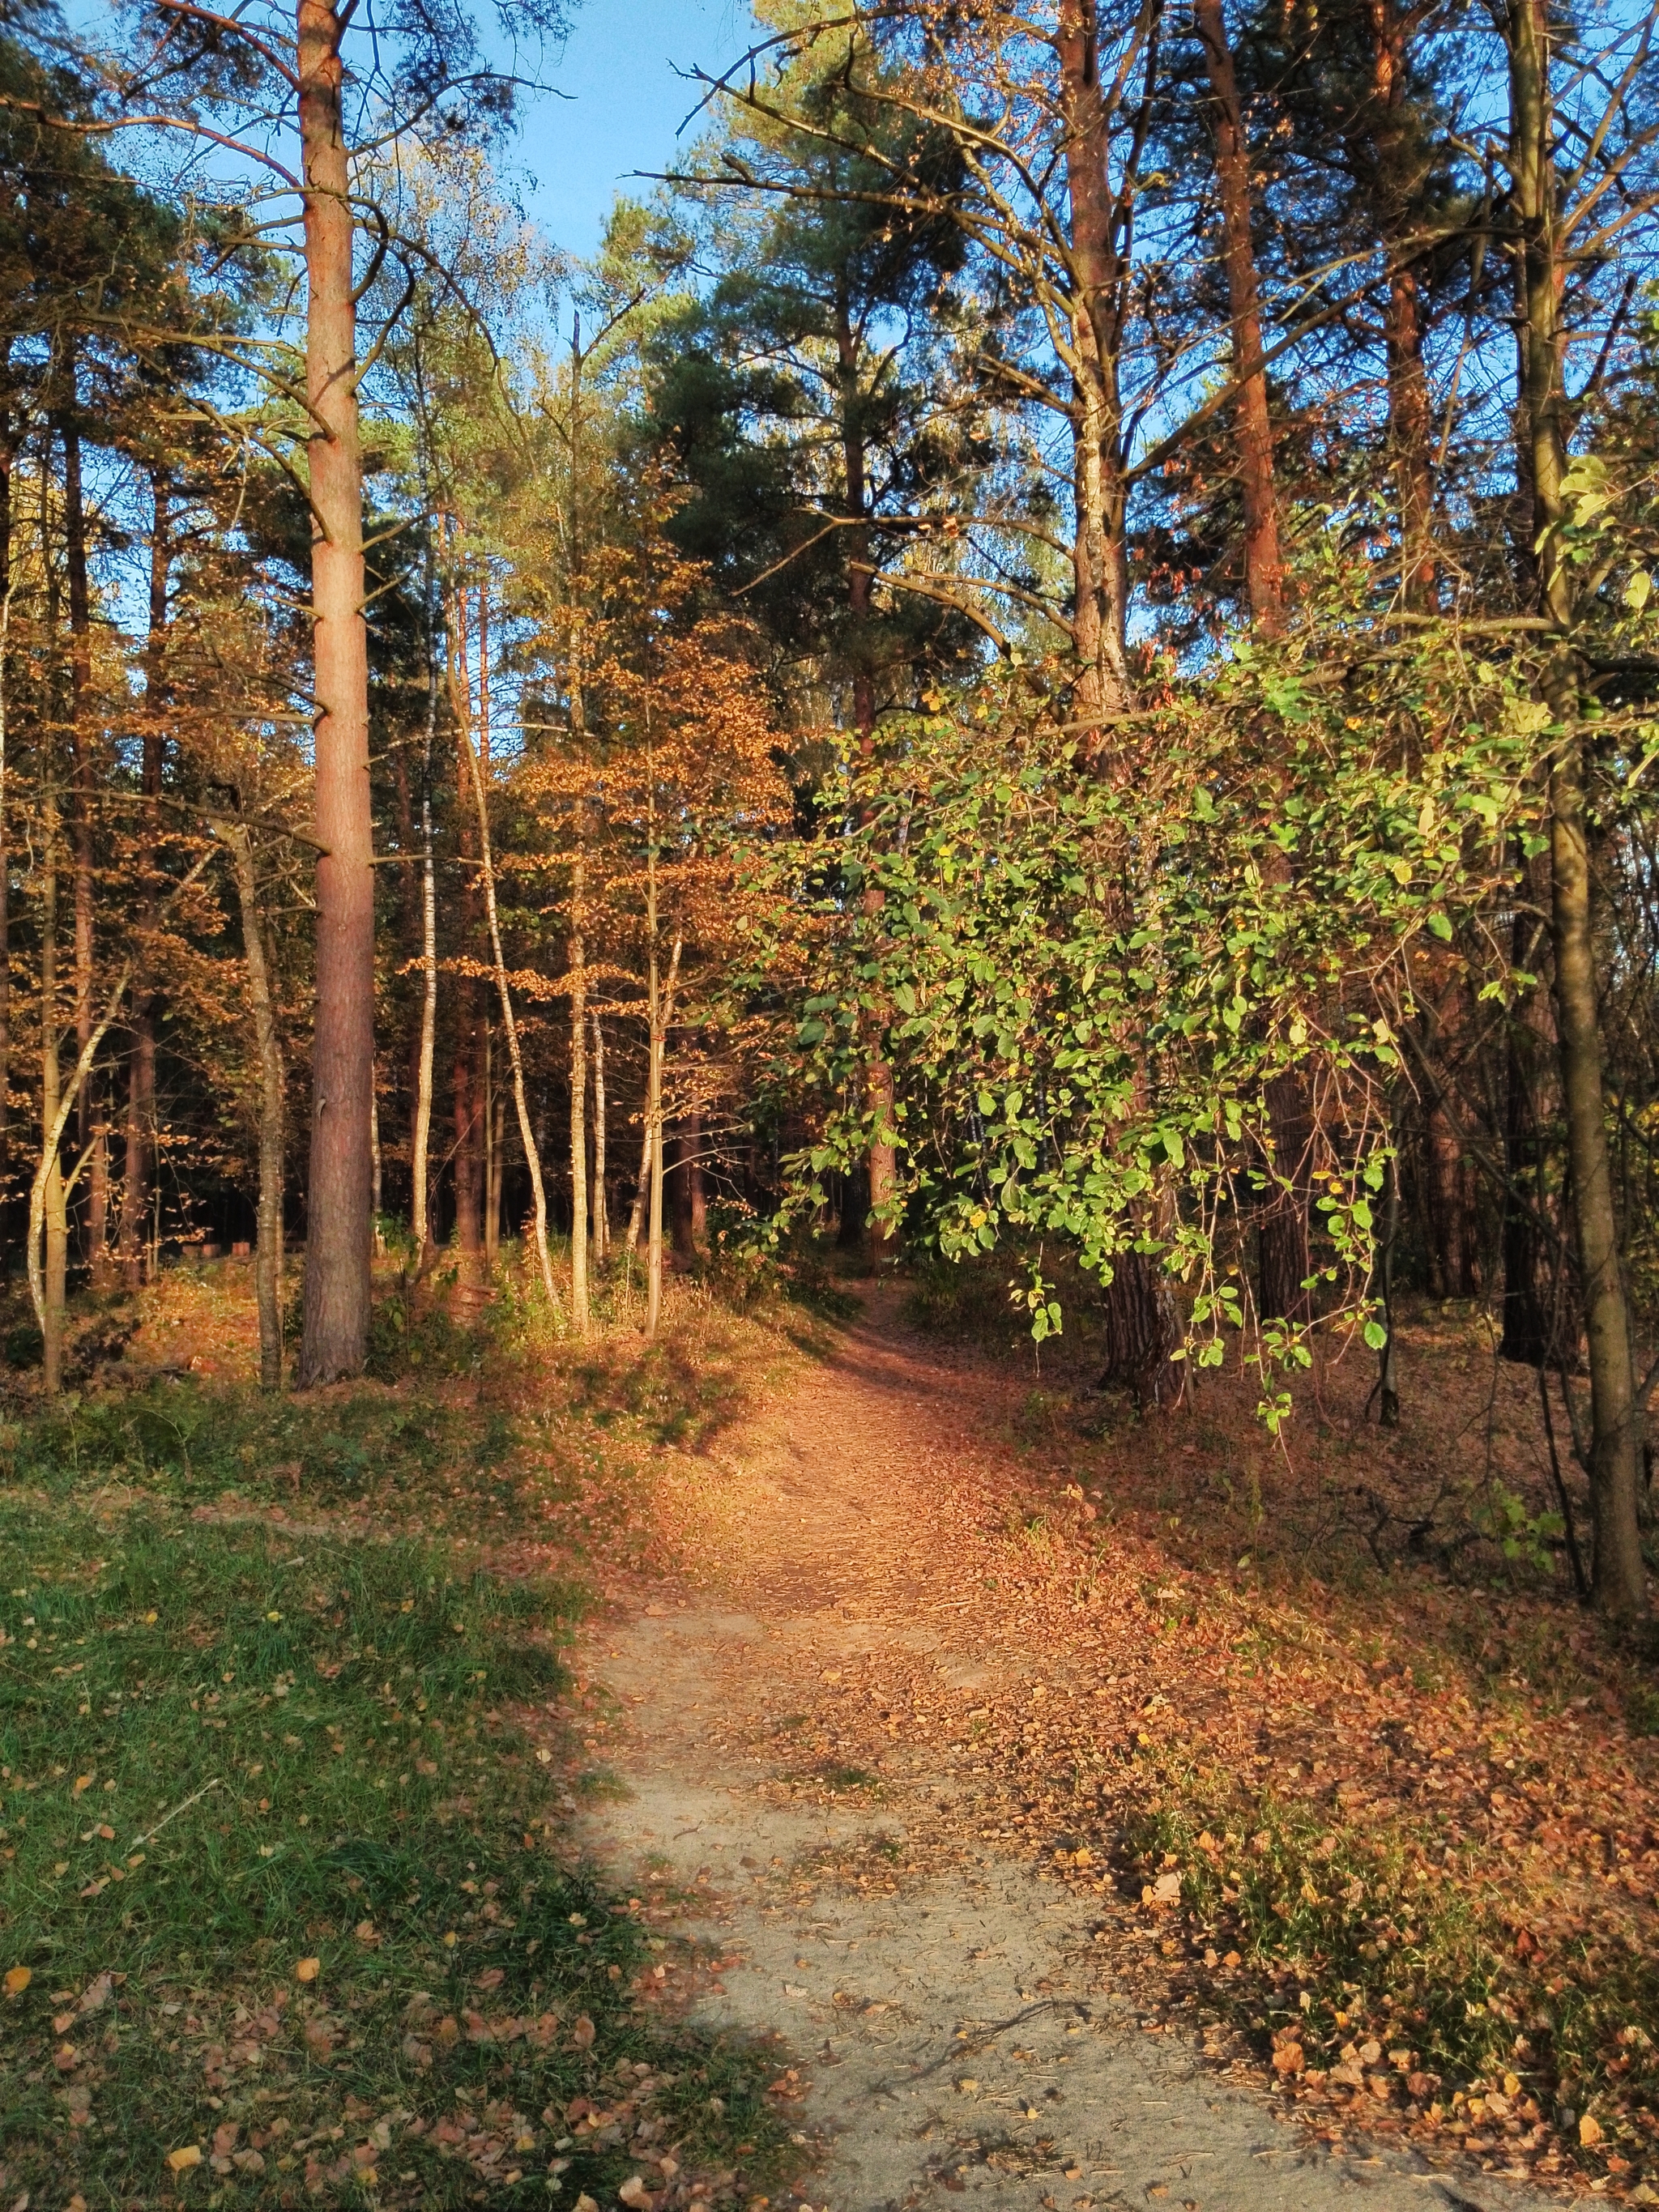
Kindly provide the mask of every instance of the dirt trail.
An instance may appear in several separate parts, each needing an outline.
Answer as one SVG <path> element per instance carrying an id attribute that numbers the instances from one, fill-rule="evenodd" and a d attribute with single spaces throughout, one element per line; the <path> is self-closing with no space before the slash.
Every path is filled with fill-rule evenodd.
<path id="1" fill-rule="evenodd" d="M 708 1904 L 700 1931 L 719 1943 L 728 1964 L 698 2008 L 704 2019 L 783 2033 L 811 2085 L 798 2126 L 824 2154 L 805 2189 L 832 2212 L 888 2212 L 960 2196 L 984 2208 L 1185 2207 L 1185 2212 L 1314 2212 L 1364 2196 L 1382 2212 L 1454 2204 L 1519 2212 L 1546 2200 L 1497 2176 L 1431 2170 L 1407 2148 L 1328 2150 L 1200 2053 L 1198 2019 L 1149 2034 L 1140 2023 L 1146 1935 L 999 1843 L 978 1815 L 971 1744 L 947 1745 L 912 1720 L 917 1704 L 960 1707 L 962 1692 L 1006 1697 L 1066 1662 L 1000 1644 L 979 1590 L 1018 1482 L 998 1434 L 1008 1418 L 1006 1385 L 920 1344 L 878 1302 L 830 1360 L 754 1415 L 710 1462 L 697 1519 L 708 1545 L 689 1589 L 599 1628 L 586 1661 L 619 1704 L 607 1753 L 629 1794 L 589 1816 L 587 1840 L 626 1880 L 701 1882 Z"/>

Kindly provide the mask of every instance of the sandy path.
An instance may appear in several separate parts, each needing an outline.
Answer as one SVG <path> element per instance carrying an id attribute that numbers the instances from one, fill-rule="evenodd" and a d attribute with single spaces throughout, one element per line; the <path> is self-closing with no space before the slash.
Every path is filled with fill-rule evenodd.
<path id="1" fill-rule="evenodd" d="M 700 2002 L 705 2019 L 784 2033 L 812 2086 L 799 2108 L 801 2133 L 823 2146 L 811 2199 L 837 2212 L 884 2212 L 961 2196 L 984 2208 L 1180 2207 L 1195 2212 L 1315 2212 L 1365 2196 L 1383 2212 L 1453 2203 L 1516 2211 L 1545 2200 L 1498 2177 L 1430 2169 L 1407 2148 L 1331 2154 L 1200 2053 L 1197 2018 L 1147 2033 L 1139 2018 L 1133 1949 L 1149 1936 L 988 1839 L 977 1820 L 971 1749 L 942 1743 L 911 1723 L 919 1699 L 1008 1692 L 1046 1662 L 996 1644 L 972 1595 L 1017 1487 L 996 1432 L 1007 1414 L 1003 1385 L 915 1341 L 878 1305 L 830 1360 L 746 1422 L 710 1464 L 701 1522 L 711 1533 L 690 1586 L 596 1632 L 586 1662 L 618 1701 L 607 1753 L 629 1795 L 589 1816 L 587 1841 L 629 1881 L 700 1884 L 709 1902 L 702 1926 L 729 1960 L 722 1982 Z"/>

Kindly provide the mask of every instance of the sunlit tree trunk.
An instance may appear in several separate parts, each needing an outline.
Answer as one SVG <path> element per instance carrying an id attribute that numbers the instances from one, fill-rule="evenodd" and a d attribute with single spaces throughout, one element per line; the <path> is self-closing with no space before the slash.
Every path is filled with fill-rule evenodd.
<path id="1" fill-rule="evenodd" d="M 1388 258 L 1388 294 L 1383 313 L 1390 453 L 1396 476 L 1401 558 L 1401 598 L 1407 607 L 1422 608 L 1431 599 L 1434 589 L 1432 411 L 1424 354 L 1425 318 L 1419 266 L 1408 240 L 1419 182 L 1413 169 L 1407 131 L 1407 42 L 1421 13 L 1395 0 L 1366 0 L 1371 44 L 1372 105 L 1377 210 Z"/>
<path id="2" fill-rule="evenodd" d="M 143 1279 L 150 1176 L 155 1146 L 155 1021 L 153 975 L 156 920 L 156 880 L 159 810 L 165 768 L 162 714 L 171 543 L 168 483 L 160 470 L 152 472 L 153 514 L 150 553 L 140 807 L 135 843 L 135 867 L 139 879 L 136 981 L 131 1015 L 131 1030 L 118 1255 L 125 1279 L 134 1289 Z"/>
<path id="3" fill-rule="evenodd" d="M 596 1010 L 592 1015 L 593 1158 L 593 1254 L 596 1263 L 602 1265 L 608 1259 L 610 1244 L 608 1201 L 606 1184 L 606 1105 L 604 1034 L 599 1014 Z"/>
<path id="4" fill-rule="evenodd" d="M 1638 1514 L 1640 1428 L 1608 1139 L 1595 951 L 1595 892 L 1590 854 L 1589 769 L 1580 721 L 1579 674 L 1568 636 L 1576 617 L 1575 586 L 1562 542 L 1567 453 L 1562 371 L 1561 295 L 1565 279 L 1547 0 L 1512 0 L 1508 20 L 1510 118 L 1509 155 L 1514 217 L 1519 232 L 1521 386 L 1518 422 L 1532 493 L 1538 605 L 1560 637 L 1547 664 L 1543 689 L 1557 732 L 1549 779 L 1552 929 L 1559 1063 L 1591 1386 L 1590 1489 L 1595 1520 L 1594 1593 L 1601 1609 L 1615 1618 L 1634 1618 L 1648 1609 Z"/>
<path id="5" fill-rule="evenodd" d="M 73 878 L 75 1030 L 78 1054 L 83 1057 L 93 1025 L 94 862 L 93 816 L 94 778 L 90 594 L 81 447 L 75 410 L 77 404 L 76 358 L 71 349 L 65 367 L 66 404 L 58 422 L 64 456 L 64 538 L 70 634 L 70 806 Z M 76 1108 L 76 1143 L 88 1161 L 87 1254 L 94 1286 L 106 1287 L 109 1265 L 107 1249 L 108 1174 L 106 1132 L 94 1119 L 91 1073 L 88 1067 L 77 1085 Z"/>
<path id="6" fill-rule="evenodd" d="M 261 1388 L 279 1390 L 283 1378 L 281 1295 L 283 1170 L 283 1058 L 260 913 L 256 866 L 250 836 L 245 825 L 237 823 L 228 830 L 239 900 L 259 1079 L 258 1217 L 255 1279 L 259 1335 Z"/>
<path id="7" fill-rule="evenodd" d="M 8 816 L 8 723 L 10 624 L 15 580 L 13 558 L 12 471 L 14 453 L 8 422 L 4 445 L 0 447 L 0 1176 L 6 1171 L 9 1152 L 8 1091 L 11 1057 L 9 942 L 9 869 Z"/>
<path id="8" fill-rule="evenodd" d="M 60 1390 L 66 1298 L 67 1242 L 66 1200 L 57 1130 L 63 1097 L 57 1003 L 58 806 L 49 764 L 43 798 L 40 929 L 42 1129 L 45 1267 L 40 1318 L 43 1340 L 43 1386 L 50 1395 Z M 28 1255 L 31 1269 L 38 1266 L 36 1233 L 31 1221 Z"/>
<path id="9" fill-rule="evenodd" d="M 640 1167 L 635 1197 L 630 1211 L 626 1249 L 637 1250 L 646 1233 L 653 1153 L 653 1139 L 651 1115 L 648 1109 L 644 1117 Z M 672 943 L 667 970 L 661 989 L 660 1016 L 665 1038 L 672 1025 L 683 942 L 678 934 Z M 647 996 L 647 1034 L 655 1025 L 651 1018 L 651 999 Z M 655 921 L 650 924 L 653 945 L 655 941 Z M 647 1062 L 647 1091 L 650 1085 Z"/>
<path id="10" fill-rule="evenodd" d="M 1273 443 L 1263 351 L 1258 274 L 1253 240 L 1249 158 L 1243 110 L 1220 0 L 1194 0 L 1194 19 L 1202 48 L 1213 102 L 1213 128 L 1223 235 L 1223 260 L 1229 298 L 1231 367 L 1237 386 L 1234 408 L 1240 492 L 1244 515 L 1244 560 L 1246 593 L 1255 626 L 1268 635 L 1283 626 L 1285 574 L 1278 520 Z"/>
<path id="11" fill-rule="evenodd" d="M 303 174 L 307 306 L 307 363 L 313 539 L 313 682 L 319 712 L 315 737 L 317 840 L 323 849 L 316 877 L 316 1007 L 313 1050 L 313 1114 L 308 1183 L 303 1337 L 297 1377 L 303 1387 L 361 1372 L 366 1353 L 370 1304 L 374 909 L 354 285 L 352 212 L 343 113 L 342 16 L 328 0 L 298 0 L 298 113 Z"/>
<path id="12" fill-rule="evenodd" d="M 553 1273 L 548 1240 L 548 1215 L 540 1150 L 530 1115 L 518 1029 L 508 980 L 500 927 L 486 790 L 479 758 L 465 721 L 460 733 L 475 801 L 478 834 L 480 868 L 502 1027 L 512 1072 L 514 1095 L 520 1139 L 532 1185 L 534 1243 L 544 1290 L 555 1316 L 562 1321 L 563 1310 Z"/>
<path id="13" fill-rule="evenodd" d="M 411 1133 L 411 1224 L 416 1272 L 425 1267 L 432 1240 L 429 1217 L 429 1156 L 438 987 L 435 878 L 432 806 L 438 703 L 438 673 L 433 635 L 436 611 L 431 569 L 432 549 L 429 531 L 427 547 L 426 642 L 428 689 L 421 811 L 421 945 L 422 1001 L 415 1073 L 413 1123 Z"/>
<path id="14" fill-rule="evenodd" d="M 1073 485 L 1073 618 L 1078 679 L 1074 702 L 1082 721 L 1121 713 L 1132 703 L 1127 653 L 1127 576 L 1119 366 L 1123 268 L 1118 241 L 1119 213 L 1110 180 L 1110 119 L 1100 72 L 1096 0 L 1060 0 L 1057 40 L 1070 236 Z"/>
<path id="15" fill-rule="evenodd" d="M 569 1098 L 569 1149 L 572 1215 L 571 1242 L 571 1279 L 574 1326 L 585 1336 L 589 1329 L 587 1152 L 586 1121 L 586 974 L 581 913 L 585 878 L 583 858 L 579 849 L 573 864 L 570 900 L 570 927 L 567 947 L 567 969 L 569 994 L 570 1094 Z"/>
<path id="16" fill-rule="evenodd" d="M 874 768 L 876 713 L 868 530 L 865 519 L 868 505 L 866 444 L 859 380 L 859 340 L 853 327 L 848 288 L 844 281 L 838 290 L 836 310 L 840 424 L 842 452 L 844 510 L 852 520 L 845 533 L 848 577 L 853 715 L 859 772 L 867 778 Z M 896 1182 L 894 1075 L 879 1037 L 880 1016 L 877 1014 L 865 1073 L 866 1099 L 871 1119 L 868 1160 L 872 1199 L 871 1255 L 874 1265 L 892 1255 L 896 1237 L 890 1213 Z M 872 887 L 862 895 L 865 912 L 872 916 L 880 910 L 882 894 Z"/>

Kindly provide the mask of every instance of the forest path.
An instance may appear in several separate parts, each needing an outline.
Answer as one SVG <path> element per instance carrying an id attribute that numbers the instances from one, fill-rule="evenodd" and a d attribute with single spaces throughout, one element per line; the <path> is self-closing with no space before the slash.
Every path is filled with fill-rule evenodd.
<path id="1" fill-rule="evenodd" d="M 695 1586 L 595 1626 L 584 1663 L 616 1700 L 605 1754 L 627 1792 L 585 1815 L 585 1843 L 641 1891 L 655 1875 L 707 1899 L 691 1927 L 725 1954 L 724 1971 L 696 2000 L 700 2020 L 783 2035 L 809 2086 L 795 2124 L 824 2154 L 802 2188 L 832 2212 L 891 2212 L 956 2197 L 1013 2212 L 1166 2205 L 1189 2212 L 1315 2212 L 1364 2197 L 1383 2212 L 1449 2205 L 1517 2209 L 1546 2200 L 1498 2175 L 1432 2170 L 1407 2147 L 1324 2146 L 1201 2051 L 1196 2014 L 1143 2025 L 1152 1917 L 1068 1883 L 1000 1842 L 961 1715 L 967 1700 L 1040 1696 L 1068 1661 L 1002 1632 L 986 1573 L 1031 1480 L 1008 1444 L 1008 1381 L 915 1339 L 880 1296 L 830 1356 L 764 1404 L 696 1467 Z"/>

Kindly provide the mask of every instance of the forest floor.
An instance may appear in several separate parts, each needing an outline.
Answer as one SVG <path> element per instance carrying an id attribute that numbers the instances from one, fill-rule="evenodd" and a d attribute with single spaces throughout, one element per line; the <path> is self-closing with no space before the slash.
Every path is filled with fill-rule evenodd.
<path id="1" fill-rule="evenodd" d="M 1508 2022 L 1490 2078 L 1429 2076 L 1435 2024 L 1324 1970 L 1285 1971 L 1260 1929 L 1240 1928 L 1249 1964 L 1212 1917 L 1182 1910 L 1182 1861 L 1124 1832 L 1135 1753 L 1206 1732 L 1214 1754 L 1244 1723 L 1256 1766 L 1283 1723 L 1273 1765 L 1317 1782 L 1326 1827 L 1356 1763 L 1300 1762 L 1307 1668 L 1244 1635 L 1273 1606 L 1237 1566 L 1218 1597 L 1176 1555 L 1124 1524 L 1154 1485 L 1146 1449 L 1109 1531 L 1082 1486 L 1057 1480 L 1052 1437 L 1032 1449 L 1030 1377 L 919 1338 L 887 1293 L 817 1367 L 793 1375 L 702 1459 L 682 1506 L 679 1573 L 623 1598 L 583 1639 L 606 1753 L 627 1793 L 583 1823 L 594 1848 L 646 1888 L 654 1881 L 708 1896 L 694 1919 L 724 1964 L 698 2010 L 712 2022 L 783 2027 L 799 2057 L 799 2113 L 835 2212 L 922 2203 L 938 2188 L 999 2206 L 1325 2206 L 1365 2187 L 1380 2204 L 1538 2203 L 1529 2174 L 1606 2191 L 1610 2177 L 1567 2164 L 1526 2082 L 1534 2071 Z M 1389 1726 L 1333 1620 L 1316 1665 L 1362 1724 Z M 1290 1803 L 1259 1855 L 1283 1883 L 1297 1823 Z M 1460 1982 L 1429 2000 L 1468 2003 Z M 1098 1440 L 1079 1453 L 1103 1476 Z M 1275 2027 L 1279 2067 L 1261 2061 Z"/>
<path id="2" fill-rule="evenodd" d="M 1003 1298 L 933 1279 L 848 1291 L 807 1267 L 794 1287 L 840 1325 L 769 1296 L 739 1311 L 708 1287 L 675 1285 L 664 1339 L 644 1348 L 620 1310 L 592 1345 L 550 1342 L 509 1294 L 476 1328 L 384 1297 L 371 1381 L 282 1401 L 254 1393 L 246 1267 L 180 1268 L 80 1324 L 77 1387 L 54 1409 L 9 1381 L 0 1523 L 0 2193 L 40 2207 L 515 2204 L 890 2208 L 964 2197 L 1012 2208 L 1321 2206 L 1367 2188 L 1385 2205 L 1657 2200 L 1659 1693 L 1650 1656 L 1610 1639 L 1570 1600 L 1534 1376 L 1500 1365 L 1478 1310 L 1423 1307 L 1404 1328 L 1405 1419 L 1386 1437 L 1367 1421 L 1368 1362 L 1322 1364 L 1283 1449 L 1255 1422 L 1249 1377 L 1206 1377 L 1189 1407 L 1145 1416 L 1091 1389 L 1088 1341 L 1011 1343 Z"/>

